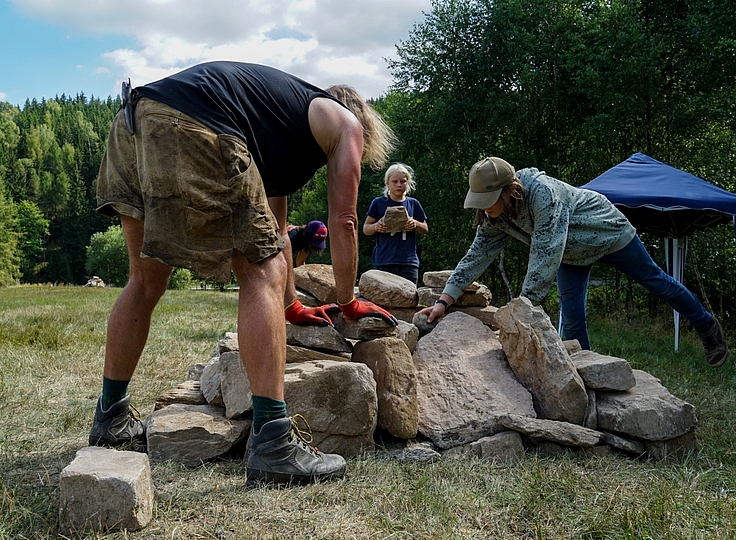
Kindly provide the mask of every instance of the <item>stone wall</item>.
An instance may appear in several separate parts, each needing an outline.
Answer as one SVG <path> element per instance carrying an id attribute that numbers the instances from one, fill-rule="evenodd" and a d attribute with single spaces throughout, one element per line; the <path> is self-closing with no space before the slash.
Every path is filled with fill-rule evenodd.
<path id="1" fill-rule="evenodd" d="M 286 400 L 290 414 L 301 414 L 309 423 L 316 444 L 322 451 L 351 457 L 375 450 L 374 440 L 381 435 L 383 446 L 399 459 L 436 459 L 444 454 L 467 454 L 505 462 L 527 451 L 556 449 L 598 453 L 614 451 L 659 459 L 697 450 L 696 418 L 693 406 L 671 395 L 654 376 L 632 368 L 626 360 L 580 350 L 579 343 L 561 341 L 547 315 L 524 298 L 516 298 L 498 310 L 490 305 L 491 295 L 485 286 L 473 283 L 438 324 L 422 335 L 410 320 L 426 304 L 431 305 L 441 292 L 451 271 L 425 273 L 420 289 L 404 278 L 372 269 L 361 276 L 355 295 L 385 307 L 399 319 L 399 327 L 391 327 L 379 319 L 347 320 L 339 313 L 333 317 L 334 327 L 298 326 L 287 324 Z M 250 387 L 240 359 L 236 334 L 228 334 L 217 344 L 210 359 L 189 369 L 188 380 L 160 397 L 149 420 L 148 449 L 151 459 L 174 459 L 191 465 L 212 458 L 215 446 L 224 455 L 243 445 L 250 427 Z M 334 279 L 329 265 L 304 265 L 294 270 L 300 300 L 308 306 L 334 302 Z M 204 441 L 208 435 L 196 425 L 204 407 L 222 426 L 212 436 L 218 443 Z M 177 438 L 171 431 L 176 424 L 188 436 Z M 181 442 L 188 437 L 201 455 Z M 227 444 L 222 433 L 230 433 Z"/>

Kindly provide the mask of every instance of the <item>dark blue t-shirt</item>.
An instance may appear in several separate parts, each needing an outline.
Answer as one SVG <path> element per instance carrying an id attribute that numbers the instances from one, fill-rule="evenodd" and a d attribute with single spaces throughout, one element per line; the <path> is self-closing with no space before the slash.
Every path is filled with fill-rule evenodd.
<path id="1" fill-rule="evenodd" d="M 308 247 L 307 243 L 303 240 L 306 236 L 298 237 L 299 230 L 299 226 L 294 226 L 292 229 L 288 230 L 288 234 L 290 241 L 293 253 L 297 253 L 302 250 Z"/>
<path id="2" fill-rule="evenodd" d="M 416 231 L 406 231 L 405 240 L 403 232 L 398 232 L 392 235 L 388 233 L 376 233 L 376 245 L 372 254 L 372 263 L 374 267 L 393 264 L 405 264 L 418 267 L 419 263 L 416 247 Z M 426 221 L 426 216 L 422 207 L 417 199 L 407 196 L 403 202 L 397 202 L 386 196 L 374 198 L 366 215 L 377 221 L 381 219 L 389 206 L 404 206 L 409 216 L 420 223 Z"/>

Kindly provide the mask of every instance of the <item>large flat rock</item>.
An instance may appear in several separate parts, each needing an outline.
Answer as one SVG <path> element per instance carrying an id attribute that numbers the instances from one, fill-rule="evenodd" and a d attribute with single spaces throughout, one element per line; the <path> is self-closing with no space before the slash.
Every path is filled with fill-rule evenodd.
<path id="1" fill-rule="evenodd" d="M 433 331 L 420 339 L 413 357 L 417 378 L 417 393 L 419 409 L 419 432 L 431 439 L 436 446 L 444 449 L 462 445 L 503 430 L 498 418 L 509 413 L 535 417 L 531 394 L 518 380 L 508 365 L 500 343 L 494 333 L 478 319 L 461 312 L 453 312 L 444 317 Z"/>
<path id="2" fill-rule="evenodd" d="M 598 429 L 625 434 L 646 441 L 664 441 L 682 436 L 692 431 L 697 423 L 694 406 L 672 395 L 661 383 L 659 379 L 641 370 L 633 370 L 637 385 L 627 391 L 611 392 L 603 391 L 597 392 Z"/>

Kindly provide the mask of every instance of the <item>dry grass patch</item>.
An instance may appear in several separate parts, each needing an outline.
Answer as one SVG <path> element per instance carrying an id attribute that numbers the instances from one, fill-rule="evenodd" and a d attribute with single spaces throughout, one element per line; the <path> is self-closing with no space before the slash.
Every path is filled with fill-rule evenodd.
<path id="1" fill-rule="evenodd" d="M 507 539 L 731 538 L 736 527 L 735 377 L 732 363 L 717 371 L 703 366 L 697 342 L 686 331 L 679 355 L 672 354 L 671 329 L 665 325 L 660 329 L 602 320 L 594 323 L 593 338 L 600 352 L 620 356 L 660 378 L 674 394 L 693 403 L 698 411 L 701 452 L 682 463 L 646 463 L 619 456 L 584 458 L 571 453 L 551 458 L 529 454 L 513 467 L 498 468 L 484 461 L 452 458 L 428 464 L 404 464 L 375 455 L 349 460 L 347 477 L 337 481 L 290 489 L 246 488 L 243 462 L 239 459 L 222 460 L 190 469 L 169 462 L 152 467 L 156 494 L 154 519 L 142 532 L 80 533 L 72 538 L 99 539 L 405 539 Z M 17 287 L 0 291 L 0 540 L 63 538 L 57 534 L 58 476 L 86 441 L 100 386 L 106 317 L 120 290 L 61 287 Z M 217 340 L 235 327 L 237 295 L 213 291 L 168 291 L 155 313 L 151 335 L 131 388 L 134 404 L 148 414 L 159 394 L 184 380 L 190 364 L 207 360 Z"/>

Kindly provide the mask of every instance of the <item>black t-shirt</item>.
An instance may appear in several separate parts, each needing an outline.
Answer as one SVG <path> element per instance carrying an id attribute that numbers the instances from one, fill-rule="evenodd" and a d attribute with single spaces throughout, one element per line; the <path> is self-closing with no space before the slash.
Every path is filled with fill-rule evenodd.
<path id="1" fill-rule="evenodd" d="M 262 176 L 268 196 L 283 196 L 293 193 L 310 180 L 316 171 L 326 164 L 327 157 L 314 138 L 308 123 L 309 105 L 315 97 L 325 97 L 341 103 L 325 91 L 294 76 L 273 68 L 255 64 L 220 61 L 198 65 L 163 79 L 135 89 L 141 95 L 168 105 L 190 116 L 216 132 L 235 136 L 246 142 Z"/>

